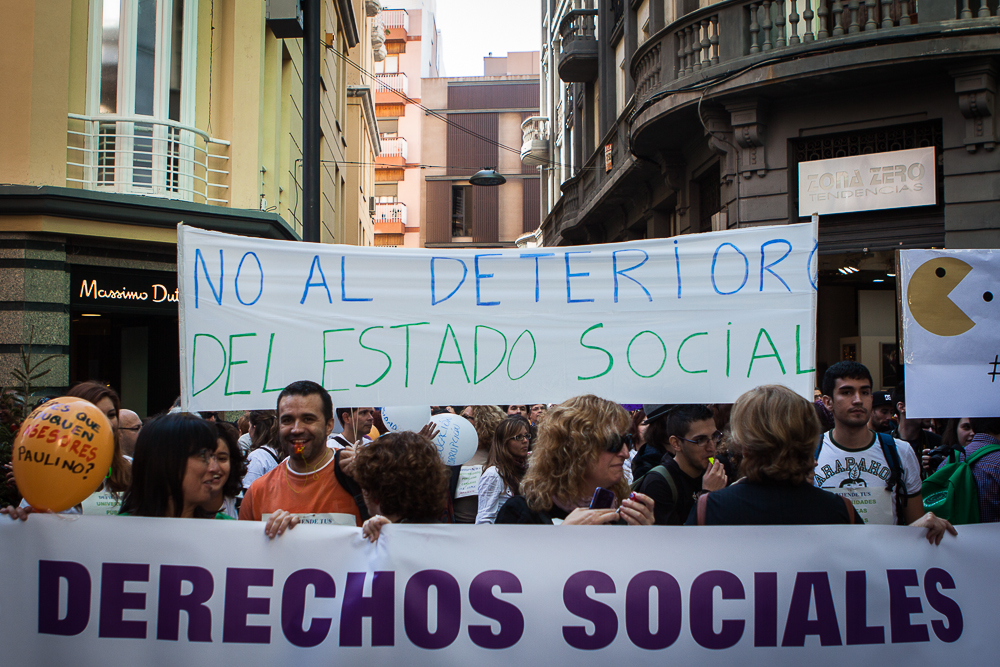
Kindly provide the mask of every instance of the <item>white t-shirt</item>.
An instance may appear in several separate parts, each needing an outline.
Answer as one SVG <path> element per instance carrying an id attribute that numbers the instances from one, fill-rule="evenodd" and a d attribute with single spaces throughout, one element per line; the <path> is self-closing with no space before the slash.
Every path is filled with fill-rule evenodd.
<path id="1" fill-rule="evenodd" d="M 247 471 L 242 481 L 242 487 L 247 490 L 255 480 L 265 475 L 279 464 L 275 457 L 271 452 L 275 451 L 274 447 L 270 445 L 265 445 L 255 450 L 251 451 L 247 459 Z"/>
<path id="2" fill-rule="evenodd" d="M 475 524 L 490 524 L 494 523 L 499 510 L 506 501 L 512 497 L 512 493 L 502 479 L 496 466 L 491 466 L 479 477 L 477 486 L 478 498 L 478 509 Z"/>
<path id="3" fill-rule="evenodd" d="M 842 448 L 832 440 L 832 431 L 825 434 L 815 470 L 815 485 L 829 491 L 848 497 L 865 523 L 890 525 L 897 524 L 896 505 L 893 493 L 885 488 L 891 471 L 877 437 L 870 446 L 859 450 L 849 450 Z M 920 465 L 912 448 L 906 442 L 894 440 L 902 467 L 904 487 L 908 496 L 918 495 L 921 491 Z"/>

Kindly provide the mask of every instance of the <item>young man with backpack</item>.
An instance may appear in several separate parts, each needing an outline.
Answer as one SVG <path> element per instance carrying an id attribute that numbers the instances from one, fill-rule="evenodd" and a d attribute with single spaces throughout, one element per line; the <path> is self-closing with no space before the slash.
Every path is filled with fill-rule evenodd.
<path id="1" fill-rule="evenodd" d="M 835 427 L 823 435 L 816 452 L 815 486 L 850 496 L 865 523 L 907 525 L 923 516 L 920 465 L 914 452 L 907 442 L 896 440 L 886 433 L 875 433 L 868 428 L 872 410 L 872 379 L 867 367 L 852 361 L 842 361 L 831 366 L 825 373 L 822 384 L 823 403 L 834 416 Z"/>
<path id="2" fill-rule="evenodd" d="M 721 462 L 714 460 L 716 449 L 722 434 L 717 430 L 711 409 L 703 404 L 646 406 L 648 427 L 645 438 L 646 442 L 666 451 L 660 462 L 632 484 L 632 490 L 645 494 L 654 500 L 654 521 L 656 525 L 684 525 L 700 494 L 724 488 L 728 479 Z"/>

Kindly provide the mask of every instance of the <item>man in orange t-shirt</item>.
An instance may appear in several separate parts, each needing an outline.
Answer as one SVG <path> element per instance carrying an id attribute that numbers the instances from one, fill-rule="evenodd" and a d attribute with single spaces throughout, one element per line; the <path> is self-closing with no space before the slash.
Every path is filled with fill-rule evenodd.
<path id="1" fill-rule="evenodd" d="M 327 514 L 332 523 L 349 523 L 352 516 L 356 525 L 361 526 L 361 515 L 353 496 L 337 481 L 335 452 L 327 446 L 327 437 L 334 427 L 333 406 L 329 394 L 317 383 L 310 381 L 297 381 L 287 386 L 278 397 L 277 410 L 280 443 L 288 455 L 284 461 L 264 476 L 254 481 L 246 493 L 239 514 L 240 520 L 260 521 L 264 515 L 270 515 L 264 530 L 268 537 L 274 537 L 300 523 L 300 514 Z M 339 463 L 347 470 L 353 450 L 344 450 Z"/>

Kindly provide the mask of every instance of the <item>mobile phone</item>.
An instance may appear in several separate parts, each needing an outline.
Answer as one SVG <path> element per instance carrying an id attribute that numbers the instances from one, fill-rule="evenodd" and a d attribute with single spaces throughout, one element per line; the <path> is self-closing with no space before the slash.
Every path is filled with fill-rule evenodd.
<path id="1" fill-rule="evenodd" d="M 590 509 L 607 509 L 613 506 L 615 499 L 615 494 L 611 491 L 602 487 L 598 487 L 595 491 L 590 505 Z"/>

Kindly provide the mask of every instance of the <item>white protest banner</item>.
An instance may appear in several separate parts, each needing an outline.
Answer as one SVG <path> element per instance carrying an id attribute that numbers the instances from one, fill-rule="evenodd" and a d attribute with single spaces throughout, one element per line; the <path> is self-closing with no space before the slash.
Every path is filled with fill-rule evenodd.
<path id="1" fill-rule="evenodd" d="M 899 282 L 903 305 L 902 326 L 906 408 L 907 416 L 920 418 L 941 417 L 991 417 L 1000 415 L 1000 269 L 1000 250 L 905 250 L 899 252 Z"/>
<path id="2" fill-rule="evenodd" d="M 0 640 L 6 664 L 86 667 L 204 665 L 546 665 L 671 664 L 733 667 L 963 664 L 1000 652 L 1000 574 L 995 566 L 998 525 L 961 526 L 937 548 L 926 543 L 923 529 L 889 526 L 609 527 L 389 525 L 375 546 L 362 539 L 358 528 L 300 525 L 279 538 L 268 541 L 260 523 L 120 517 L 82 517 L 76 520 L 34 514 L 27 522 L 0 521 L 0 560 L 10 566 L 0 596 Z"/>
<path id="3" fill-rule="evenodd" d="M 798 170 L 799 215 L 803 218 L 815 213 L 820 215 L 932 205 L 936 203 L 935 148 L 929 147 L 860 155 L 829 159 L 799 162 Z"/>
<path id="4" fill-rule="evenodd" d="M 782 383 L 811 398 L 814 385 L 816 232 L 812 224 L 770 226 L 628 243 L 570 247 L 492 250 L 373 248 L 254 239 L 178 227 L 181 334 L 182 397 L 187 410 L 274 408 L 276 393 L 293 380 L 312 379 L 330 390 L 337 405 L 503 404 L 528 400 L 553 402 L 589 392 L 620 402 L 731 402 L 747 389 L 766 383 Z"/>

